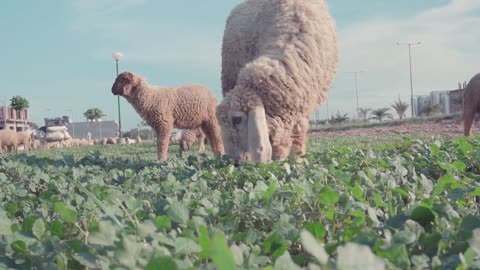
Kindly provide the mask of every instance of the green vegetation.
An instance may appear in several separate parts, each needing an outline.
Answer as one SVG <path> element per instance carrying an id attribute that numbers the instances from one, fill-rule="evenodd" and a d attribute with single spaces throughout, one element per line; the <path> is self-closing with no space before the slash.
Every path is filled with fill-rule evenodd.
<path id="1" fill-rule="evenodd" d="M 480 182 L 480 138 L 445 139 L 436 137 L 406 137 L 388 136 L 330 139 L 316 138 L 310 142 L 308 153 L 302 161 L 275 162 L 268 164 L 236 164 L 231 161 L 206 154 L 184 157 L 176 156 L 178 149 L 171 149 L 170 160 L 165 162 L 155 160 L 155 148 L 151 144 L 102 146 L 34 152 L 0 157 L 0 269 L 163 269 L 418 269 L 477 269 L 480 265 L 480 215 L 479 210 Z"/>

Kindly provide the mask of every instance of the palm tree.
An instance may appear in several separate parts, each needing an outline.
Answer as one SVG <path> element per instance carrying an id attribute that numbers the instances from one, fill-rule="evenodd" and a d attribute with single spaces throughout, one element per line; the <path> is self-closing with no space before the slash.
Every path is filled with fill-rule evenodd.
<path id="1" fill-rule="evenodd" d="M 11 104 L 9 105 L 12 107 L 13 107 L 17 114 L 17 118 L 21 118 L 21 116 L 20 112 L 25 109 L 29 108 L 29 102 L 26 98 L 19 96 L 15 96 L 10 99 Z M 17 130 L 17 122 L 15 122 L 15 130 Z"/>
<path id="2" fill-rule="evenodd" d="M 338 112 L 334 115 L 333 115 L 330 122 L 333 124 L 340 124 L 349 120 L 348 114 L 345 114 L 341 115 L 340 112 Z"/>
<path id="3" fill-rule="evenodd" d="M 358 111 L 360 119 L 363 121 L 367 121 L 367 117 L 368 113 L 372 110 L 369 108 L 359 108 L 359 111 Z"/>
<path id="4" fill-rule="evenodd" d="M 405 113 L 407 110 L 409 106 L 406 102 L 400 100 L 400 96 L 397 102 L 396 100 L 392 105 L 392 107 L 396 112 L 399 116 L 399 119 L 402 120 L 405 118 Z"/>
<path id="5" fill-rule="evenodd" d="M 391 113 L 389 113 L 387 112 L 391 109 L 389 108 L 383 107 L 385 108 L 380 108 L 372 111 L 371 114 L 372 115 L 370 118 L 370 119 L 377 120 L 381 122 L 386 118 L 393 119 L 393 117 Z"/>

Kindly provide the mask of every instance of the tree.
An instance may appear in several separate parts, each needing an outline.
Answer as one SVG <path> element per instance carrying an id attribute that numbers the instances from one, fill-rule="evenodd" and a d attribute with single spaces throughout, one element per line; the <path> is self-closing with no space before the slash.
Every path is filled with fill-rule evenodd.
<path id="1" fill-rule="evenodd" d="M 360 119 L 363 121 L 367 121 L 367 117 L 368 113 L 372 110 L 369 108 L 359 108 L 359 111 L 358 111 Z"/>
<path id="2" fill-rule="evenodd" d="M 402 120 L 405 118 L 405 113 L 407 110 L 409 106 L 406 102 L 400 100 L 400 96 L 397 102 L 396 100 L 392 105 L 392 107 L 396 112 L 399 116 L 399 119 Z"/>
<path id="3" fill-rule="evenodd" d="M 86 117 L 87 121 L 90 120 L 97 120 L 104 116 L 107 116 L 98 108 L 92 108 L 85 111 L 83 115 Z"/>
<path id="4" fill-rule="evenodd" d="M 393 119 L 393 115 L 390 113 L 387 112 L 391 109 L 389 108 L 383 107 L 385 108 L 380 108 L 372 111 L 371 114 L 372 115 L 370 118 L 370 119 L 377 120 L 381 122 L 386 118 Z"/>
<path id="5" fill-rule="evenodd" d="M 13 107 L 17 114 L 17 118 L 21 118 L 21 116 L 20 112 L 25 109 L 29 108 L 29 102 L 26 98 L 19 96 L 15 96 L 10 99 L 10 106 Z M 15 121 L 15 130 L 17 130 L 17 125 Z"/>
<path id="6" fill-rule="evenodd" d="M 340 114 L 340 112 L 338 112 L 334 115 L 332 115 L 330 123 L 331 122 L 333 124 L 340 124 L 349 120 L 348 114 Z"/>

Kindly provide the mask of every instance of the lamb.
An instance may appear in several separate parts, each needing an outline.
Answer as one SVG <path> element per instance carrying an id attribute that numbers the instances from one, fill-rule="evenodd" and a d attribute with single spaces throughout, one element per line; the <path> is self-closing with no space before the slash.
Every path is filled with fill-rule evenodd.
<path id="1" fill-rule="evenodd" d="M 205 140 L 206 136 L 200 128 L 196 129 L 194 129 L 186 130 L 181 133 L 182 135 L 180 141 L 180 145 L 181 151 L 189 151 L 194 142 L 197 140 L 199 141 L 199 152 L 204 152 L 205 150 Z"/>
<path id="2" fill-rule="evenodd" d="M 0 131 L 0 152 L 3 152 L 3 150 L 8 151 L 13 151 L 13 150 L 17 151 L 18 147 L 18 141 L 17 132 L 12 130 L 4 129 Z"/>
<path id="3" fill-rule="evenodd" d="M 289 156 L 300 156 L 305 154 L 309 119 L 314 110 L 320 106 L 326 97 L 335 75 L 339 59 L 335 23 L 329 13 L 327 3 L 323 0 L 245 0 L 234 8 L 227 19 L 222 48 L 222 92 L 224 99 L 218 107 L 217 112 L 226 154 L 236 159 L 263 162 L 285 159 Z"/>
<path id="4" fill-rule="evenodd" d="M 468 137 L 472 135 L 472 129 L 474 122 L 476 114 L 480 112 L 480 73 L 477 73 L 469 82 L 465 90 L 463 100 L 463 108 L 462 119 L 464 122 L 464 135 Z"/>
<path id="5" fill-rule="evenodd" d="M 188 129 L 201 128 L 211 144 L 212 150 L 214 154 L 223 154 L 224 150 L 219 127 L 216 115 L 217 100 L 211 91 L 203 86 L 195 85 L 187 85 L 179 87 L 169 88 L 162 88 L 157 86 L 149 85 L 145 79 L 130 72 L 123 72 L 117 77 L 115 82 L 112 87 L 112 94 L 124 96 L 150 127 L 155 131 L 157 139 L 157 156 L 159 160 L 167 160 L 169 137 L 173 128 Z"/>

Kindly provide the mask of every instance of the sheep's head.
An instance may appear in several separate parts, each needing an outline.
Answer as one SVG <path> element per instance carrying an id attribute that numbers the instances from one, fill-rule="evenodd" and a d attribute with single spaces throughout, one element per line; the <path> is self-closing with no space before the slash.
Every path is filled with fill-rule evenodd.
<path id="1" fill-rule="evenodd" d="M 259 162 L 267 162 L 271 160 L 272 156 L 272 149 L 269 138 L 266 114 L 261 100 L 242 91 L 235 93 L 233 89 L 224 99 L 217 109 L 217 117 L 221 126 L 221 133 L 226 155 L 239 160 L 249 160 Z"/>
<path id="2" fill-rule="evenodd" d="M 132 93 L 132 92 L 139 83 L 139 77 L 134 74 L 130 72 L 124 72 L 120 74 L 119 74 L 114 83 L 112 87 L 112 93 L 115 95 L 120 95 L 125 97 L 129 97 Z"/>

